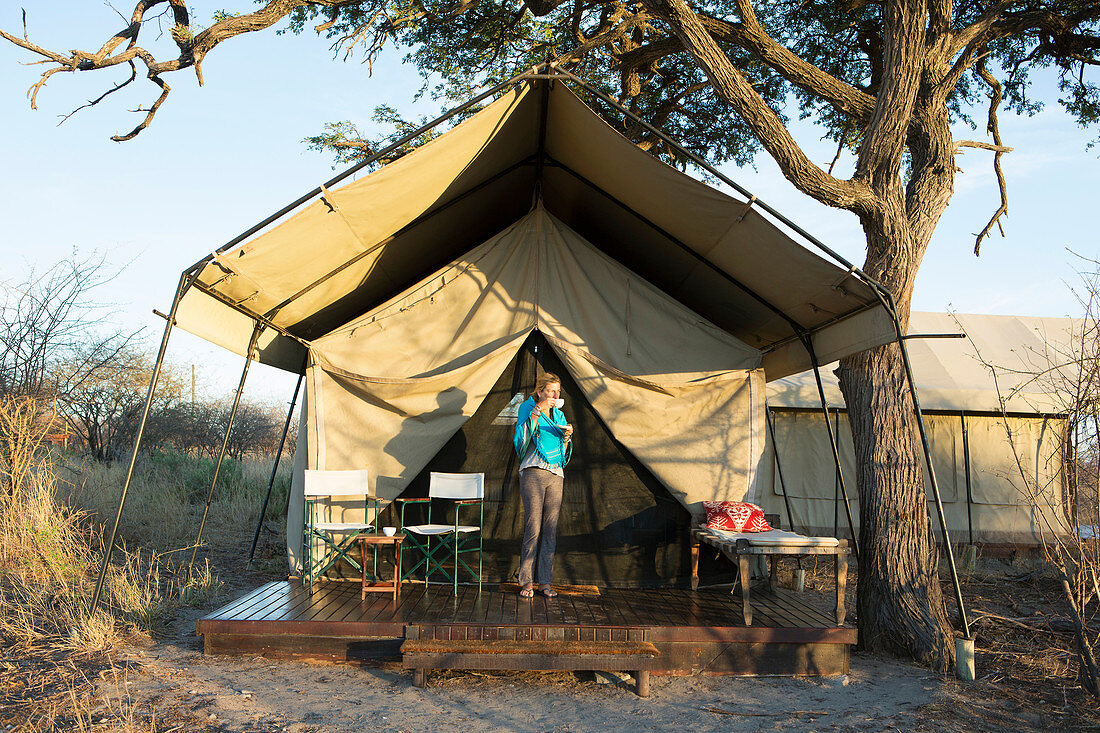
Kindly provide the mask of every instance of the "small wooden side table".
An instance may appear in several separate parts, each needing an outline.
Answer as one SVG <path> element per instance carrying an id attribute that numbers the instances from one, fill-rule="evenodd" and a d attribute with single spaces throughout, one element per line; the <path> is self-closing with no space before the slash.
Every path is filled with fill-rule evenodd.
<path id="1" fill-rule="evenodd" d="M 361 535 L 357 538 L 360 548 L 362 575 L 362 585 L 361 598 L 365 599 L 367 592 L 392 592 L 395 603 L 399 598 L 400 593 L 401 563 L 400 545 L 407 535 L 399 533 L 392 536 L 388 536 L 384 534 L 367 534 Z M 367 563 L 367 550 L 368 546 L 378 547 L 388 545 L 393 548 L 393 554 L 395 575 L 392 582 L 382 581 L 376 578 L 369 580 L 366 569 Z"/>

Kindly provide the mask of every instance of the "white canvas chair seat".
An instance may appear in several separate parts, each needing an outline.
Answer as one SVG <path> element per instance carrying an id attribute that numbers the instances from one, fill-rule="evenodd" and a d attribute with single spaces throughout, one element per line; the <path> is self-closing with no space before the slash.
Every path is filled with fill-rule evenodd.
<path id="1" fill-rule="evenodd" d="M 362 503 L 363 520 L 369 519 L 372 513 L 376 521 L 384 501 L 370 495 L 368 470 L 305 470 L 303 485 L 303 508 L 302 581 L 312 590 L 313 582 L 341 560 L 345 561 L 362 574 L 366 572 L 352 551 L 359 536 L 375 532 L 375 523 L 366 521 L 331 521 L 332 515 L 343 511 L 342 502 Z"/>
<path id="2" fill-rule="evenodd" d="M 402 558 L 407 549 L 420 555 L 420 561 L 406 568 L 405 577 L 409 577 L 420 568 L 424 568 L 424 582 L 431 582 L 433 573 L 442 574 L 452 585 L 457 596 L 458 574 L 464 570 L 477 579 L 479 594 L 481 589 L 483 569 L 483 543 L 482 526 L 484 522 L 484 473 L 452 473 L 430 472 L 428 498 L 397 498 L 402 505 L 400 516 L 402 531 L 406 532 L 407 543 L 402 543 L 400 550 Z M 432 504 L 440 500 L 453 502 L 454 524 L 443 524 L 431 522 Z M 409 504 L 424 504 L 427 511 L 426 523 L 421 524 L 406 524 L 405 511 Z M 463 507 L 473 508 L 477 507 L 479 525 L 459 524 Z M 463 558 L 475 552 L 478 560 L 476 569 Z M 443 563 L 447 558 L 451 563 L 450 569 Z"/>
<path id="3" fill-rule="evenodd" d="M 372 529 L 374 524 L 366 523 L 351 523 L 329 522 L 315 522 L 311 525 L 315 530 L 337 533 L 359 532 Z"/>
<path id="4" fill-rule="evenodd" d="M 832 537 L 811 537 L 788 531 L 776 529 L 764 532 L 735 532 L 726 530 L 707 528 L 706 531 L 722 541 L 735 542 L 740 539 L 744 539 L 754 546 L 766 547 L 770 546 L 779 547 L 839 547 L 839 539 Z"/>
<path id="5" fill-rule="evenodd" d="M 432 524 L 405 526 L 404 530 L 422 535 L 439 535 L 456 532 L 460 533 L 477 532 L 480 528 L 476 526 L 466 525 L 461 525 L 457 527 L 454 525 Z"/>

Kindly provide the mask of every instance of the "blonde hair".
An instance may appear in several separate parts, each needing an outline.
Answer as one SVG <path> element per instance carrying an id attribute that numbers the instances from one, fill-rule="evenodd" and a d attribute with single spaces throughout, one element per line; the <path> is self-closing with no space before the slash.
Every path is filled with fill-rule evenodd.
<path id="1" fill-rule="evenodd" d="M 539 375 L 536 380 L 536 384 L 534 394 L 536 394 L 550 384 L 555 382 L 560 384 L 561 380 L 556 374 L 545 372 Z"/>

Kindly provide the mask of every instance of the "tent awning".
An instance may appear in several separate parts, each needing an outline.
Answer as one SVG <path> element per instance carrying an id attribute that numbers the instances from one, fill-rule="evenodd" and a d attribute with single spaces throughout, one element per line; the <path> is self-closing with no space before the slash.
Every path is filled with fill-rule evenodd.
<path id="1" fill-rule="evenodd" d="M 1081 322 L 1074 319 L 912 312 L 909 326 L 909 334 L 965 334 L 965 338 L 914 338 L 907 341 L 922 409 L 956 412 L 999 412 L 1003 406 L 1007 412 L 1025 414 L 1046 414 L 1063 412 L 1066 406 L 1057 396 L 1073 378 L 1074 365 L 1069 357 L 1075 334 L 1080 334 Z M 772 382 L 767 390 L 770 406 L 805 409 L 820 409 L 820 399 L 812 372 L 804 372 Z M 831 406 L 843 407 L 844 401 L 831 366 L 822 369 L 826 397 Z M 996 381 L 990 367 L 996 370 Z"/>
<path id="2" fill-rule="evenodd" d="M 257 316 L 293 336 L 287 337 L 268 327 L 259 344 L 259 361 L 296 372 L 303 367 L 304 343 L 315 340 L 379 305 L 523 217 L 540 197 L 545 209 L 615 260 L 740 341 L 762 352 L 769 381 L 812 366 L 798 334 L 811 333 L 821 363 L 892 340 L 892 323 L 869 286 L 851 273 L 801 246 L 750 205 L 711 188 L 650 156 L 607 125 L 559 80 L 525 80 L 461 124 L 412 153 L 359 180 L 322 193 L 319 199 L 255 238 L 213 257 L 202 267 L 176 312 L 179 326 L 244 355 Z"/>

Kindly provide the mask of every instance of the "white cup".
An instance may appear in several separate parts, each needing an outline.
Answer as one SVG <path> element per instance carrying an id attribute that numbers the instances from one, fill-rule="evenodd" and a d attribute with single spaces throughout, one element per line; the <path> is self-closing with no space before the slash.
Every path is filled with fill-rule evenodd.
<path id="1" fill-rule="evenodd" d="M 397 531 L 397 528 L 392 526 L 387 526 L 382 528 L 383 534 L 386 536 L 391 537 L 395 535 Z"/>
<path id="2" fill-rule="evenodd" d="M 562 409 L 564 407 L 565 401 L 563 398 L 557 398 L 554 402 L 553 406 L 558 409 Z"/>

